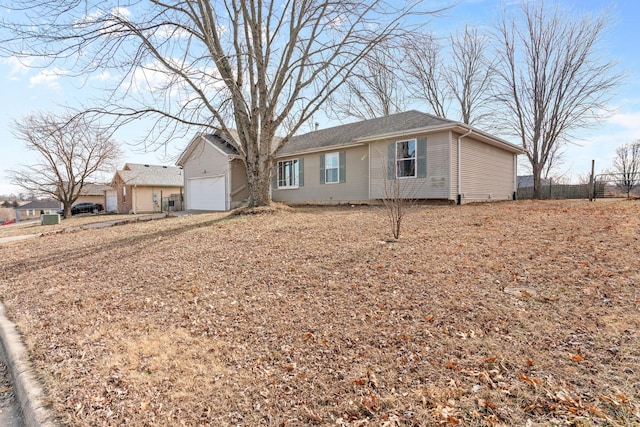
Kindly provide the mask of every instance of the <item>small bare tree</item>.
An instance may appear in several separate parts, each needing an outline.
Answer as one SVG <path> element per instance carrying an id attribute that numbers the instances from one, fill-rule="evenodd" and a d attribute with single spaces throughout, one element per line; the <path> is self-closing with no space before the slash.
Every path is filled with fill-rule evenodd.
<path id="1" fill-rule="evenodd" d="M 612 171 L 619 179 L 616 180 L 616 185 L 625 191 L 629 199 L 631 191 L 637 186 L 640 185 L 640 140 L 635 142 L 619 146 L 616 150 L 616 155 L 613 161 L 613 167 Z"/>
<path id="2" fill-rule="evenodd" d="M 497 84 L 495 95 L 504 108 L 500 121 L 503 130 L 518 138 L 527 154 L 534 180 L 534 198 L 541 198 L 541 177 L 550 162 L 558 163 L 558 147 L 567 143 L 572 132 L 597 123 L 621 77 L 614 69 L 616 63 L 600 59 L 598 46 L 609 21 L 604 15 L 594 17 L 563 12 L 558 8 L 550 8 L 543 2 L 523 1 L 520 15 L 514 16 L 505 13 L 497 28 L 498 51 Z"/>
<path id="3" fill-rule="evenodd" d="M 23 141 L 28 150 L 36 152 L 38 159 L 37 163 L 8 172 L 12 183 L 33 194 L 55 198 L 63 204 L 65 216 L 70 216 L 71 207 L 78 197 L 83 186 L 102 172 L 112 172 L 121 153 L 120 148 L 107 131 L 89 121 L 83 116 L 75 116 L 69 119 L 46 113 L 36 113 L 14 122 L 13 128 L 15 137 Z"/>
<path id="4" fill-rule="evenodd" d="M 383 196 L 382 200 L 388 215 L 392 235 L 395 240 L 400 238 L 402 224 L 404 219 L 409 212 L 411 207 L 416 203 L 416 193 L 417 189 L 414 180 L 402 178 L 402 171 L 407 172 L 411 170 L 415 171 L 416 166 L 415 162 L 400 160 L 400 166 L 397 161 L 388 158 L 381 154 L 378 158 L 383 159 L 381 166 L 383 187 Z"/>

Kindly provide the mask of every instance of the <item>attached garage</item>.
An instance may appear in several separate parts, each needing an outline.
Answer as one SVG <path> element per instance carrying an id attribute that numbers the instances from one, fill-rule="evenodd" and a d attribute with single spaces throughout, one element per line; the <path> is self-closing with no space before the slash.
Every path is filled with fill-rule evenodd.
<path id="1" fill-rule="evenodd" d="M 226 210 L 226 185 L 224 176 L 213 177 L 193 178 L 187 179 L 186 192 L 187 210 L 201 210 L 222 211 Z"/>
<path id="2" fill-rule="evenodd" d="M 109 190 L 105 192 L 106 196 L 106 204 L 105 208 L 107 212 L 118 212 L 118 208 L 117 191 L 115 190 Z"/>
<path id="3" fill-rule="evenodd" d="M 234 209 L 246 203 L 248 196 L 246 181 L 246 171 L 234 145 L 228 142 L 230 137 L 224 138 L 218 133 L 209 135 L 200 134 L 192 139 L 176 163 L 183 168 L 184 174 L 185 196 L 185 209 L 190 210 L 221 211 Z"/>

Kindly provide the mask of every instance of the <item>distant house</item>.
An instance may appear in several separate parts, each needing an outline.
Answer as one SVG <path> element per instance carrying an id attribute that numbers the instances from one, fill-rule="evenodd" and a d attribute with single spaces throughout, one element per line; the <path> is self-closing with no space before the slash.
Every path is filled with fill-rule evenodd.
<path id="1" fill-rule="evenodd" d="M 393 182 L 401 184 L 403 197 L 422 200 L 442 200 L 460 203 L 494 200 L 512 200 L 517 192 L 517 156 L 523 153 L 522 148 L 468 125 L 416 111 L 408 111 L 388 116 L 315 131 L 294 137 L 277 153 L 272 180 L 272 200 L 293 204 L 375 203 L 388 196 L 385 189 Z M 235 139 L 219 132 L 212 135 L 200 135 L 191 141 L 177 162 L 184 170 L 186 209 L 224 210 L 231 209 L 240 204 L 247 196 L 244 165 L 237 154 Z"/>
<path id="2" fill-rule="evenodd" d="M 82 203 L 87 202 L 94 203 L 98 203 L 106 207 L 106 192 L 113 189 L 109 185 L 92 183 L 88 183 L 83 186 L 75 203 Z"/>
<path id="3" fill-rule="evenodd" d="M 40 219 L 41 214 L 55 214 L 61 207 L 60 202 L 54 199 L 45 199 L 41 200 L 35 200 L 15 208 L 16 221 L 23 221 L 33 219 Z"/>
<path id="4" fill-rule="evenodd" d="M 184 181 L 181 168 L 168 166 L 142 164 L 126 163 L 122 169 L 116 172 L 110 184 L 114 188 L 116 201 L 116 212 L 121 213 L 150 213 L 163 211 L 162 199 L 171 197 L 180 199 L 182 194 Z M 107 209 L 112 212 L 111 205 L 107 199 Z M 107 192 L 107 198 L 113 193 Z"/>
<path id="5" fill-rule="evenodd" d="M 526 175 L 522 176 L 518 176 L 517 179 L 517 184 L 518 188 L 524 188 L 533 187 L 534 185 L 534 179 L 533 175 Z M 543 178 L 541 178 L 541 184 L 542 186 L 546 186 L 550 185 L 550 180 Z"/>

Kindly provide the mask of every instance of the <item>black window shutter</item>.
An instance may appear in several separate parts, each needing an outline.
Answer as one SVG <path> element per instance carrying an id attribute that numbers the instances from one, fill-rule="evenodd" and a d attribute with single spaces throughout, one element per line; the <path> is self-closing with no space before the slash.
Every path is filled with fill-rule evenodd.
<path id="1" fill-rule="evenodd" d="M 417 166 L 416 164 L 417 172 L 417 178 L 426 178 L 427 173 L 426 148 L 427 145 L 425 136 L 417 139 L 416 154 L 417 160 L 416 158 Z"/>
<path id="2" fill-rule="evenodd" d="M 394 179 L 395 177 L 396 154 L 395 152 L 396 142 L 388 142 L 387 165 L 387 179 Z"/>
<path id="3" fill-rule="evenodd" d="M 304 186 L 304 158 L 300 158 L 299 160 L 298 158 L 298 168 L 299 172 L 298 179 L 298 184 L 300 187 Z"/>
<path id="4" fill-rule="evenodd" d="M 325 184 L 325 156 L 324 154 L 320 154 L 320 184 Z"/>
<path id="5" fill-rule="evenodd" d="M 345 183 L 346 181 L 346 153 L 345 151 L 341 151 L 340 153 L 339 151 L 339 182 L 341 183 Z"/>

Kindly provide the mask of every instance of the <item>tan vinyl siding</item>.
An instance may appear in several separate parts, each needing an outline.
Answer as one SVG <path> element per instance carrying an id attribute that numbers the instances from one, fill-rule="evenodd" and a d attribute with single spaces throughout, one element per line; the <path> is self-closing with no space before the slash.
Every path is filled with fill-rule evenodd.
<path id="1" fill-rule="evenodd" d="M 450 153 L 450 132 L 441 132 L 433 134 L 419 135 L 371 143 L 371 199 L 384 199 L 387 176 L 387 143 L 416 138 L 426 137 L 426 178 L 404 178 L 399 181 L 405 197 L 416 199 L 451 199 L 451 176 L 449 159 Z"/>
<path id="2" fill-rule="evenodd" d="M 182 187 L 133 187 L 131 196 L 133 205 L 132 209 L 136 213 L 144 213 L 161 212 L 161 197 L 167 197 L 173 194 L 180 194 Z M 126 197 L 130 197 L 129 192 Z"/>
<path id="3" fill-rule="evenodd" d="M 346 165 L 346 182 L 342 183 L 320 184 L 320 153 L 315 153 L 298 156 L 283 157 L 277 160 L 299 159 L 303 157 L 304 177 L 304 185 L 294 189 L 280 189 L 274 188 L 271 193 L 274 201 L 290 203 L 310 203 L 314 204 L 360 202 L 368 200 L 368 172 L 369 162 L 367 145 L 338 150 L 330 150 L 323 152 L 324 154 L 336 152 L 345 151 Z M 277 174 L 277 165 L 273 171 Z"/>
<path id="4" fill-rule="evenodd" d="M 515 180 L 513 162 L 514 164 L 514 154 L 477 141 L 470 137 L 466 137 L 461 141 L 462 201 L 497 200 L 507 200 L 512 198 Z"/>

